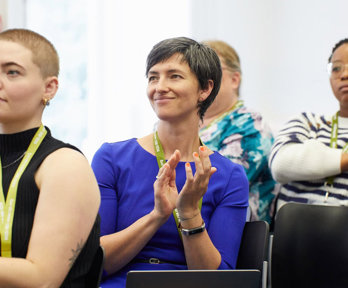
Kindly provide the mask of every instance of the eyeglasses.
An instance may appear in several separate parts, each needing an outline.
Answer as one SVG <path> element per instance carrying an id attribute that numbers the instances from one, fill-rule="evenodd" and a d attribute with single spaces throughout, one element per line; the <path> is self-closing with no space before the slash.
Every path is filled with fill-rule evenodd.
<path id="1" fill-rule="evenodd" d="M 348 63 L 344 64 L 343 62 L 331 62 L 327 64 L 327 69 L 329 76 L 335 79 L 340 78 L 344 72 L 347 65 L 348 68 Z"/>

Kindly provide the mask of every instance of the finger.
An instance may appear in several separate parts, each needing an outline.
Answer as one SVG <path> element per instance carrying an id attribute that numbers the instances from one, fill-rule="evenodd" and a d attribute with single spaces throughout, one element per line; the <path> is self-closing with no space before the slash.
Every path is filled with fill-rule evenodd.
<path id="1" fill-rule="evenodd" d="M 191 166 L 189 162 L 187 162 L 185 163 L 186 179 L 186 183 L 191 182 L 193 181 L 193 177 L 192 170 Z"/>
<path id="2" fill-rule="evenodd" d="M 163 181 L 163 178 L 165 177 L 163 177 L 166 173 L 168 169 L 168 165 L 164 164 L 166 165 L 164 165 L 160 168 L 156 177 L 156 181 Z"/>
<path id="3" fill-rule="evenodd" d="M 171 177 L 170 176 L 169 185 L 171 187 L 176 187 L 176 171 L 174 170 Z"/>
<path id="4" fill-rule="evenodd" d="M 209 174 L 210 174 L 211 166 L 211 162 L 209 156 L 209 150 L 204 146 L 200 146 L 199 149 L 200 156 L 204 172 L 204 173 Z"/>
<path id="5" fill-rule="evenodd" d="M 172 167 L 167 163 L 162 167 L 164 167 L 165 165 L 166 169 L 164 172 L 164 176 L 161 178 L 165 179 L 164 178 L 168 181 L 170 187 L 175 187 L 176 185 L 176 181 L 175 183 L 176 177 L 176 172 L 175 168 L 177 167 Z"/>
<path id="6" fill-rule="evenodd" d="M 215 167 L 211 167 L 210 172 L 210 176 L 209 179 L 216 171 L 217 173 L 217 168 Z"/>
<path id="7" fill-rule="evenodd" d="M 204 174 L 203 166 L 200 158 L 198 153 L 196 152 L 194 152 L 193 155 L 195 166 L 196 170 L 195 175 L 197 175 L 197 177 Z"/>
<path id="8" fill-rule="evenodd" d="M 175 169 L 180 160 L 181 155 L 180 154 L 179 150 L 175 150 L 173 154 L 171 156 L 167 162 L 168 165 L 173 169 Z"/>

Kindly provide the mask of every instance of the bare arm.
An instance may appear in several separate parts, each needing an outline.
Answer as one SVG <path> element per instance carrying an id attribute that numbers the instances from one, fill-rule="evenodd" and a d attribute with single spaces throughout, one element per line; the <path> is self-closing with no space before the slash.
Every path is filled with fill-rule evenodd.
<path id="1" fill-rule="evenodd" d="M 204 232 L 197 234 L 188 236 L 182 235 L 183 241 L 186 261 L 189 269 L 217 269 L 220 265 L 221 261 L 221 257 L 220 253 L 213 244 L 206 230 Z M 183 228 L 191 228 L 198 227 L 202 225 L 202 217 L 196 217 L 194 221 L 190 219 L 190 222 L 183 222 L 182 225 Z"/>
<path id="2" fill-rule="evenodd" d="M 105 250 L 106 256 L 104 268 L 108 273 L 113 273 L 119 270 L 133 259 L 147 243 L 166 220 L 166 218 L 162 218 L 153 211 L 152 212 L 144 216 L 134 223 L 122 231 L 107 235 L 101 237 L 101 244 Z"/>
<path id="3" fill-rule="evenodd" d="M 49 155 L 44 161 L 36 174 L 35 179 L 40 190 L 40 194 L 37 206 L 26 259 L 12 258 L 0 258 L 0 287 L 57 287 L 61 285 L 78 255 L 88 236 L 95 221 L 100 201 L 98 187 L 93 173 L 88 162 L 81 153 L 70 149 L 62 148 Z"/>

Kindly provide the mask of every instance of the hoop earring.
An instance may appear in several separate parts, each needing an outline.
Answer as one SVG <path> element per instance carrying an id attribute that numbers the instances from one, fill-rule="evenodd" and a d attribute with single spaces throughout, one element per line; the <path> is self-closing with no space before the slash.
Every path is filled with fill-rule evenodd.
<path id="1" fill-rule="evenodd" d="M 45 97 L 42 101 L 44 106 L 49 106 L 50 104 L 50 100 L 46 98 Z"/>

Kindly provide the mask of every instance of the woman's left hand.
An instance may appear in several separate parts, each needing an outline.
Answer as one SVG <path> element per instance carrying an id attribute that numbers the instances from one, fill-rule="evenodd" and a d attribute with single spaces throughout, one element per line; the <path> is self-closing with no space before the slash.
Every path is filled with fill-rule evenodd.
<path id="1" fill-rule="evenodd" d="M 189 162 L 185 164 L 186 174 L 186 180 L 185 184 L 177 198 L 176 204 L 180 217 L 186 218 L 190 218 L 198 213 L 199 213 L 199 201 L 207 191 L 208 185 L 210 178 L 217 170 L 216 168 L 211 166 L 210 157 L 209 159 L 210 152 L 208 148 L 202 145 L 199 149 L 199 155 L 196 151 L 193 154 L 196 170 L 194 176 Z"/>
<path id="2" fill-rule="evenodd" d="M 156 214 L 163 218 L 167 219 L 172 213 L 175 207 L 176 200 L 178 196 L 178 193 L 175 181 L 176 177 L 175 169 L 177 165 L 180 160 L 180 153 L 177 149 L 167 162 L 163 166 L 158 172 L 157 179 L 154 184 L 155 207 L 154 208 Z"/>

